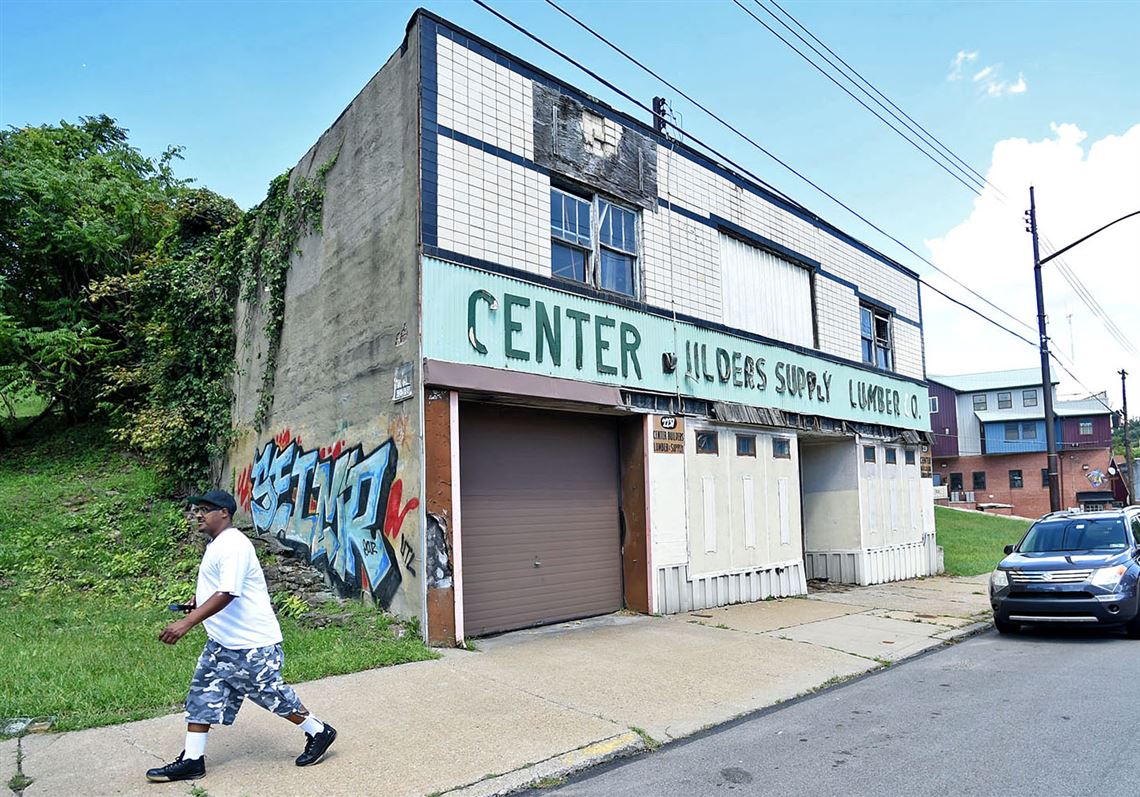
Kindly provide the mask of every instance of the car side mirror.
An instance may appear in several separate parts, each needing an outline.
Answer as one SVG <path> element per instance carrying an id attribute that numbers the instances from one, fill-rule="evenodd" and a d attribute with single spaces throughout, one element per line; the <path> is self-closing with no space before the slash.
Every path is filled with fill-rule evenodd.
<path id="1" fill-rule="evenodd" d="M 1014 546 L 1009 544 L 1005 545 L 1003 550 L 1005 555 L 1013 554 L 1014 550 Z"/>

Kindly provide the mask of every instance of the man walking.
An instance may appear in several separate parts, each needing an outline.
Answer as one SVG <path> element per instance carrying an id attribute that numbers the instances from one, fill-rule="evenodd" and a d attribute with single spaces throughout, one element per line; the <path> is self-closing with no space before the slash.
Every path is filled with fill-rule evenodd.
<path id="1" fill-rule="evenodd" d="M 232 495 L 219 489 L 187 499 L 195 506 L 200 530 L 211 537 L 199 568 L 195 597 L 186 617 L 168 625 L 158 637 L 164 643 L 174 645 L 196 625 L 203 622 L 208 637 L 191 682 L 186 702 L 187 733 L 184 751 L 171 763 L 146 771 L 147 780 L 159 782 L 192 779 L 204 776 L 207 734 L 212 724 L 232 725 L 244 697 L 301 727 L 307 737 L 304 750 L 296 760 L 298 767 L 317 763 L 336 739 L 337 730 L 310 714 L 280 674 L 284 659 L 281 629 L 273 611 L 263 573 L 254 549 L 246 535 L 231 525 L 237 505 Z"/>

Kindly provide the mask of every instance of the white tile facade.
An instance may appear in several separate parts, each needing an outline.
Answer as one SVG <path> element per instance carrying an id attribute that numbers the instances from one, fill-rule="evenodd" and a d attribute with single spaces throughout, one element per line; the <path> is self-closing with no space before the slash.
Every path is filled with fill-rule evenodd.
<path id="1" fill-rule="evenodd" d="M 897 310 L 892 326 L 896 372 L 923 379 L 921 332 L 911 321 L 919 321 L 918 282 L 836 236 L 782 209 L 685 156 L 658 145 L 658 195 L 692 216 L 716 215 L 820 263 L 823 271 L 857 287 L 860 293 Z M 440 248 L 544 276 L 550 276 L 549 215 L 549 178 L 537 170 L 494 153 L 486 152 L 441 133 L 439 137 L 438 241 Z M 531 162 L 534 157 L 532 81 L 440 35 L 437 39 L 438 125 Z M 641 298 L 651 305 L 717 323 L 723 322 L 719 230 L 661 207 L 641 212 Z M 815 289 L 819 351 L 859 362 L 859 296 L 847 285 L 817 273 Z"/>

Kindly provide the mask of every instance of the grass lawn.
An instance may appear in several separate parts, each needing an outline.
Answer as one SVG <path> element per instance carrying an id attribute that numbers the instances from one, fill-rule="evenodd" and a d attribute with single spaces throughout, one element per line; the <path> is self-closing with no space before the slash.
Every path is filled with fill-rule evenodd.
<path id="1" fill-rule="evenodd" d="M 968 576 L 991 571 L 1004 556 L 1003 549 L 1006 544 L 1015 544 L 1020 540 L 1030 525 L 1028 521 L 970 511 L 959 510 L 936 506 L 935 511 L 937 542 L 943 549 L 946 574 Z"/>
<path id="2" fill-rule="evenodd" d="M 205 635 L 199 627 L 174 647 L 158 643 L 157 633 L 176 616 L 164 608 L 192 594 L 201 543 L 186 524 L 180 503 L 158 497 L 156 476 L 145 465 L 118 450 L 101 429 L 90 427 L 53 432 L 7 451 L 0 461 L 0 650 L 5 651 L 0 673 L 0 718 L 55 717 L 55 730 L 72 730 L 150 717 L 178 710 Z M 357 603 L 334 610 L 352 612 L 344 623 L 315 630 L 287 617 L 281 618 L 286 656 L 285 677 L 293 682 L 436 657 L 420 640 L 415 625 L 402 630 L 395 619 Z"/>

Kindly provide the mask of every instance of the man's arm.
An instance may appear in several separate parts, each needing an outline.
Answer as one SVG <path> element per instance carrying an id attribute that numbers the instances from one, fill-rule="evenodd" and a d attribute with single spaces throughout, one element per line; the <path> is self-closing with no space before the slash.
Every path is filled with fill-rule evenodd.
<path id="1" fill-rule="evenodd" d="M 220 612 L 234 600 L 235 596 L 222 592 L 215 592 L 205 603 L 189 612 L 185 618 L 171 623 L 160 633 L 159 640 L 167 644 L 175 644 L 194 627 L 206 619 Z"/>

